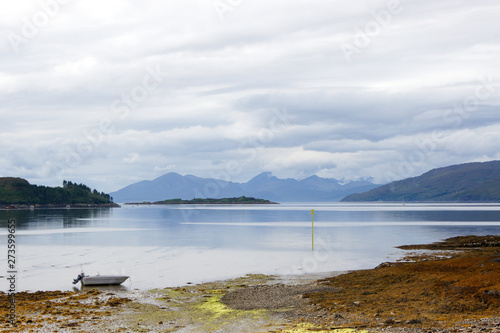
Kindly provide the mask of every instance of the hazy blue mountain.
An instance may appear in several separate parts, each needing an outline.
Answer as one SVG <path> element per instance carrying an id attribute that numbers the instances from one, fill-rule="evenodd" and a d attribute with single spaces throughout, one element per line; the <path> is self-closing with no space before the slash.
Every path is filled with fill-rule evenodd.
<path id="1" fill-rule="evenodd" d="M 302 187 L 313 190 L 317 190 L 327 192 L 336 191 L 344 188 L 339 182 L 339 181 L 335 179 L 331 179 L 323 178 L 314 175 L 300 181 L 299 182 Z"/>
<path id="2" fill-rule="evenodd" d="M 336 201 L 340 201 L 347 196 L 358 193 L 363 193 L 379 187 L 381 185 L 376 185 L 368 181 L 356 181 L 343 185 L 343 189 L 335 191 L 331 191 L 317 198 L 315 201 L 321 202 Z"/>
<path id="3" fill-rule="evenodd" d="M 353 194 L 346 197 L 342 200 L 347 202 L 358 201 L 426 201 L 449 202 L 500 202 L 500 161 L 492 161 L 481 163 L 470 163 L 455 165 L 434 169 L 420 176 L 393 182 L 364 193 Z"/>
<path id="4" fill-rule="evenodd" d="M 290 178 L 284 179 L 280 179 L 274 176 L 269 172 L 265 172 L 255 177 L 248 182 L 241 184 L 242 187 L 248 195 L 259 198 L 263 198 L 277 202 L 292 201 L 300 202 L 301 201 L 313 201 L 309 199 L 313 196 L 318 191 L 311 190 L 302 186 L 299 181 Z"/>
<path id="5" fill-rule="evenodd" d="M 281 179 L 274 176 L 269 172 L 263 172 L 245 183 L 237 183 L 208 178 L 202 178 L 191 175 L 182 176 L 176 173 L 169 173 L 150 181 L 142 181 L 125 187 L 111 194 L 116 202 L 129 202 L 158 201 L 172 199 L 178 199 L 189 200 L 195 198 L 213 198 L 217 199 L 244 196 L 259 198 L 279 202 L 303 202 L 326 201 L 337 201 L 349 194 L 361 192 L 380 186 L 366 181 L 353 182 L 343 185 L 334 179 L 328 179 L 314 176 L 301 180 L 289 179 Z"/>
<path id="6" fill-rule="evenodd" d="M 302 180 L 289 179 L 280 179 L 274 176 L 269 172 L 265 172 L 255 177 L 248 182 L 241 185 L 247 194 L 256 197 L 279 202 L 307 202 L 338 201 L 349 194 L 363 192 L 380 186 L 366 181 L 356 181 L 341 185 L 338 180 L 312 176 Z"/>
<path id="7" fill-rule="evenodd" d="M 127 186 L 113 193 L 114 200 L 121 203 L 130 202 L 157 201 L 171 199 L 178 199 L 189 200 L 195 198 L 215 198 L 238 197 L 243 195 L 243 190 L 238 184 L 224 181 L 198 177 L 190 175 L 183 176 L 177 173 L 171 172 L 150 181 L 142 181 Z"/>

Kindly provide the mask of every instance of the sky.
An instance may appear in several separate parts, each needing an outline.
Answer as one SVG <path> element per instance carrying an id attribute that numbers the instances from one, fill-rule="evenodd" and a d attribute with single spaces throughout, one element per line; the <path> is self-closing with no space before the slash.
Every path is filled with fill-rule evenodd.
<path id="1" fill-rule="evenodd" d="M 368 179 L 380 184 L 421 174 L 431 169 L 459 163 L 500 159 L 500 22 L 500 3 L 495 0 L 467 1 L 393 0 L 347 1 L 327 0 L 186 0 L 180 1 L 84 0 L 4 1 L 0 15 L 0 176 L 22 177 L 37 185 L 57 186 L 65 178 L 109 193 L 140 180 L 153 179 L 169 172 L 244 182 L 264 171 L 279 177 L 301 179 L 314 175 L 346 181 Z"/>

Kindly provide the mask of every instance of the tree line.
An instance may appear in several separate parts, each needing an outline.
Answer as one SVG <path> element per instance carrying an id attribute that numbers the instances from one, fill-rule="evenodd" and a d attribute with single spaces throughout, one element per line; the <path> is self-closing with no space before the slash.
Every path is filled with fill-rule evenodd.
<path id="1" fill-rule="evenodd" d="M 63 188 L 79 188 L 85 191 L 91 192 L 93 194 L 101 197 L 111 202 L 113 202 L 113 197 L 106 193 L 97 191 L 96 189 L 92 190 L 91 188 L 86 185 L 82 183 L 78 184 L 70 181 L 63 180 Z"/>
<path id="2" fill-rule="evenodd" d="M 0 178 L 0 204 L 4 205 L 17 204 L 25 204 L 34 205 L 39 204 L 43 205 L 50 204 L 64 204 L 68 205 L 75 204 L 107 204 L 112 202 L 113 198 L 108 194 L 94 190 L 82 183 L 78 184 L 70 181 L 63 180 L 63 187 L 53 187 L 33 185 L 24 179 L 11 177 Z"/>

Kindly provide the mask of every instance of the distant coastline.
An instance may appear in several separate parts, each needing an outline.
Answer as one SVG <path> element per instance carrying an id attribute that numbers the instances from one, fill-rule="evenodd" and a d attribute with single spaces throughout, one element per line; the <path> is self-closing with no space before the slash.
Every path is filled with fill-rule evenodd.
<path id="1" fill-rule="evenodd" d="M 225 198 L 218 199 L 210 198 L 195 198 L 190 200 L 176 199 L 170 199 L 161 201 L 151 202 L 129 203 L 124 204 L 127 205 L 184 205 L 205 204 L 214 205 L 237 204 L 278 204 L 278 203 L 263 199 L 241 196 L 243 197 Z"/>
<path id="2" fill-rule="evenodd" d="M 41 209 L 56 209 L 67 208 L 71 209 L 78 208 L 118 208 L 122 207 L 119 204 L 113 203 L 89 204 L 85 203 L 76 203 L 72 204 L 37 204 L 33 205 L 25 204 L 0 205 L 0 210 L 18 210 Z"/>

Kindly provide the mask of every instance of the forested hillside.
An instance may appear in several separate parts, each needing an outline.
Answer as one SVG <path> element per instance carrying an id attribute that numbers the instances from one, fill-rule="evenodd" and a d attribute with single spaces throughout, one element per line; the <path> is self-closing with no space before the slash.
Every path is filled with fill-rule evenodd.
<path id="1" fill-rule="evenodd" d="M 0 180 L 0 204 L 3 205 L 42 205 L 59 204 L 63 205 L 78 204 L 107 204 L 112 202 L 110 195 L 96 190 L 92 190 L 87 186 L 83 184 L 77 184 L 70 181 L 63 181 L 63 187 L 51 187 L 35 185 L 30 184 L 27 180 L 21 178 L 9 177 L 2 177 Z"/>

